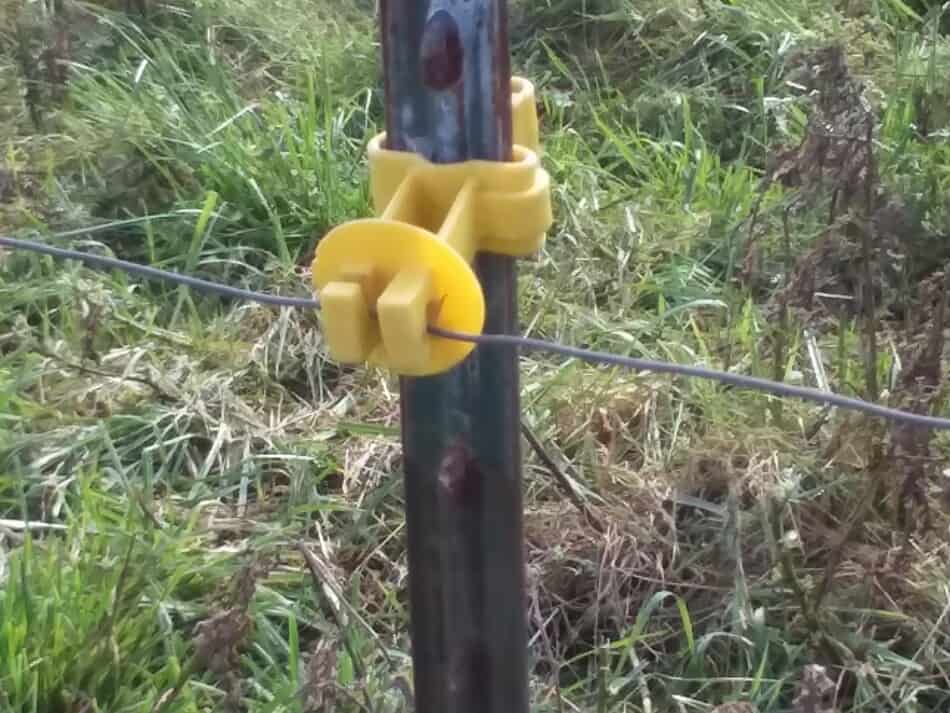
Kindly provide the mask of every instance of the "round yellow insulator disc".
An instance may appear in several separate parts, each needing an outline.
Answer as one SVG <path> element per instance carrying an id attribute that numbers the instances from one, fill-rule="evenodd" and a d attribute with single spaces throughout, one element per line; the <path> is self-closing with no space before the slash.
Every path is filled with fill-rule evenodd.
<path id="1" fill-rule="evenodd" d="M 485 304 L 481 286 L 471 266 L 454 250 L 430 231 L 407 223 L 374 218 L 346 222 L 332 230 L 318 242 L 312 266 L 312 281 L 319 292 L 329 282 L 340 281 L 354 266 L 369 265 L 382 290 L 402 269 L 423 268 L 430 270 L 432 293 L 431 325 L 468 334 L 480 334 L 484 328 Z M 447 370 L 459 363 L 475 348 L 473 343 L 430 336 L 430 360 L 428 366 L 412 375 L 436 374 Z"/>

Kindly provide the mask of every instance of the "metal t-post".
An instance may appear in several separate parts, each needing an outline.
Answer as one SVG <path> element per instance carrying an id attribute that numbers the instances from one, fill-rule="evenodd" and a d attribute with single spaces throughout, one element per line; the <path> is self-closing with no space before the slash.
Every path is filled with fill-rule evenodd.
<path id="1" fill-rule="evenodd" d="M 400 385 L 408 541 L 410 608 L 416 713 L 527 713 L 528 701 L 518 363 L 513 348 L 477 348 L 467 360 L 449 372 L 434 377 L 402 379 Z M 387 148 L 416 152 L 435 162 L 446 163 L 469 159 L 510 160 L 512 147 L 511 74 L 505 0 L 382 0 L 380 7 L 385 94 Z M 474 263 L 486 297 L 486 332 L 513 334 L 517 327 L 516 273 L 513 258 L 479 253 Z"/>

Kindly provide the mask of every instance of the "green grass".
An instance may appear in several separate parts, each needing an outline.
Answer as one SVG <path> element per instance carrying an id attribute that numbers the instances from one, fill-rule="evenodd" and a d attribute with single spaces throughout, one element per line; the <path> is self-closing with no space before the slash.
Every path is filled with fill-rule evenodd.
<path id="1" fill-rule="evenodd" d="M 243 305 L 31 255 L 0 251 L 0 711 L 408 711 L 402 687 L 411 680 L 396 384 L 388 374 L 328 361 L 316 315 Z M 947 18 L 939 3 L 833 3 L 827 0 L 658 3 L 623 0 L 512 2 L 515 68 L 538 84 L 546 165 L 553 179 L 556 223 L 541 254 L 520 264 L 522 325 L 527 333 L 572 344 L 777 378 L 911 407 L 929 393 L 904 378 L 927 370 L 918 350 L 934 336 L 941 275 L 950 265 L 950 132 Z M 593 531 L 528 450 L 525 466 L 534 711 L 709 711 L 725 703 L 751 703 L 759 713 L 812 712 L 799 697 L 810 665 L 824 665 L 839 694 L 833 710 L 938 713 L 950 704 L 950 542 L 945 509 L 950 441 L 944 434 L 902 453 L 909 439 L 885 423 L 701 382 L 601 369 L 534 356 L 522 360 L 524 417 L 554 459 L 562 463 L 608 534 Z M 61 3 L 0 2 L 1 231 L 116 255 L 261 290 L 306 294 L 311 249 L 329 227 L 369 213 L 364 143 L 383 123 L 373 2 L 214 0 L 172 3 Z M 839 45 L 873 115 L 873 277 L 876 309 L 870 315 L 860 293 L 866 195 L 847 199 L 833 172 L 783 152 L 809 136 L 818 105 L 837 90 L 813 75 L 818 49 Z M 925 408 L 948 417 L 945 356 Z M 317 556 L 317 570 L 308 569 L 299 545 Z"/>

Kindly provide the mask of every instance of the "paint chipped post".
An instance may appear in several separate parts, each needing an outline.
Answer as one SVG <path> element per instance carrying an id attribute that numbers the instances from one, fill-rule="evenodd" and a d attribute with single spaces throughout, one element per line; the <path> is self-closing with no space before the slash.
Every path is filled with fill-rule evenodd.
<path id="1" fill-rule="evenodd" d="M 528 709 L 527 662 L 519 421 L 519 382 L 517 356 L 512 349 L 477 349 L 460 365 L 441 375 L 400 379 L 406 497 L 414 690 L 417 713 L 525 713 Z M 511 80 L 505 0 L 382 0 L 380 8 L 385 94 L 387 148 L 414 152 L 438 164 L 472 159 L 509 161 L 512 151 Z M 485 294 L 485 332 L 514 333 L 517 325 L 516 275 L 513 258 L 478 253 L 474 264 Z"/>

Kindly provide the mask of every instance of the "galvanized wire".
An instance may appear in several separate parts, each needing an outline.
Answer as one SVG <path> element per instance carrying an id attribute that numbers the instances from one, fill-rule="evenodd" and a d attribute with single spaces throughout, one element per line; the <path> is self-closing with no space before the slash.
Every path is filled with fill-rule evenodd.
<path id="1" fill-rule="evenodd" d="M 461 333 L 433 326 L 428 331 L 435 336 L 487 346 L 498 346 L 553 353 L 591 363 L 643 371 L 711 380 L 741 388 L 750 389 L 786 398 L 796 398 L 858 412 L 897 422 L 941 430 L 950 430 L 950 419 L 909 412 L 818 389 L 793 385 L 762 378 L 716 370 L 701 366 L 680 364 L 597 351 L 517 335 Z M 317 309 L 320 302 L 314 298 L 281 296 L 244 289 L 114 258 L 52 246 L 37 242 L 0 236 L 0 246 L 79 261 L 90 267 L 104 270 L 113 269 L 148 278 L 182 285 L 201 291 L 272 306 Z"/>
<path id="2" fill-rule="evenodd" d="M 253 291 L 136 263 L 90 253 L 51 246 L 43 243 L 0 236 L 0 246 L 8 247 L 52 256 L 57 258 L 81 261 L 90 267 L 102 270 L 114 269 L 151 279 L 183 285 L 196 290 L 228 297 L 276 306 L 303 308 L 319 308 L 317 299 L 283 296 Z"/>
<path id="3" fill-rule="evenodd" d="M 780 397 L 797 398 L 915 425 L 950 431 L 950 419 L 912 413 L 841 395 L 812 388 L 788 384 L 758 377 L 720 371 L 701 366 L 678 364 L 597 351 L 531 338 L 512 335 L 484 334 L 477 335 L 460 333 L 436 327 L 430 327 L 430 333 L 445 338 L 485 345 L 507 346 L 559 354 L 588 362 L 630 369 L 712 380 L 734 386 L 773 394 Z"/>

